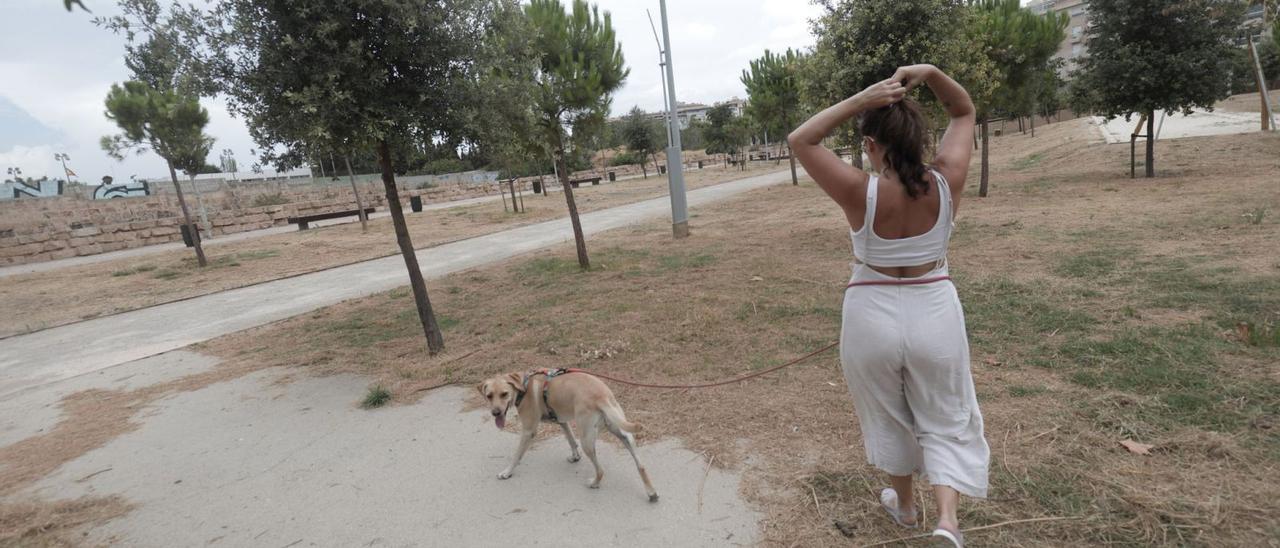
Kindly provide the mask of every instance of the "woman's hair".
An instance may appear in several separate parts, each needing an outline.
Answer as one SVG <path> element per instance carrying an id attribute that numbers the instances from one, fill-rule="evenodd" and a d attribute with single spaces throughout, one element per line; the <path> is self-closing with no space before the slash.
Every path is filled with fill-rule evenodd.
<path id="1" fill-rule="evenodd" d="M 858 131 L 864 136 L 870 137 L 885 149 L 885 160 L 903 184 L 909 197 L 914 198 L 928 193 L 929 185 L 925 178 L 927 169 L 923 160 L 929 141 L 926 122 L 918 104 L 909 97 L 888 106 L 863 112 L 858 119 Z"/>

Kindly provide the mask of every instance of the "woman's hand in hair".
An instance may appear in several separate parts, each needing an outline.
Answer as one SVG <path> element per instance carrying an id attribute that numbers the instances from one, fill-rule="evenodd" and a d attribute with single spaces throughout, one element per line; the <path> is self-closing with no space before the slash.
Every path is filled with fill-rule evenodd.
<path id="1" fill-rule="evenodd" d="M 881 108 L 897 102 L 906 96 L 907 89 L 901 83 L 892 79 L 888 79 L 873 84 L 854 96 L 861 106 L 863 111 Z"/>
<path id="2" fill-rule="evenodd" d="M 891 80 L 901 83 L 908 91 L 925 82 L 932 73 L 938 70 L 935 66 L 928 64 L 917 64 L 907 66 L 899 67 L 890 79 Z"/>

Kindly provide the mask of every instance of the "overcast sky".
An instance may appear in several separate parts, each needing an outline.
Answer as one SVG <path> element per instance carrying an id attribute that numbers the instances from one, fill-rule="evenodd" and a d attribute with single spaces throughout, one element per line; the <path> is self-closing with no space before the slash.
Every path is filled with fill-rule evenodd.
<path id="1" fill-rule="evenodd" d="M 7 23 L 0 37 L 0 167 L 19 167 L 25 176 L 62 176 L 53 154 L 64 151 L 73 159 L 69 164 L 80 180 L 97 184 L 105 174 L 122 183 L 130 177 L 166 177 L 164 163 L 151 153 L 118 162 L 107 157 L 97 145 L 100 138 L 117 130 L 103 115 L 103 100 L 111 84 L 129 76 L 122 60 L 123 39 L 90 23 L 93 16 L 117 13 L 114 0 L 83 0 L 94 13 L 66 12 L 59 0 L 0 0 L 0 19 Z M 681 102 L 714 102 L 745 94 L 739 78 L 742 69 L 766 48 L 778 50 L 812 45 L 806 21 L 818 11 L 805 0 L 672 0 L 669 4 L 677 97 Z M 612 102 L 615 115 L 637 105 L 649 112 L 662 108 L 657 49 L 645 10 L 649 7 L 661 33 L 657 0 L 596 0 L 602 9 L 610 12 L 631 74 Z M 242 122 L 229 115 L 221 98 L 204 100 L 212 119 L 207 132 L 217 139 L 210 162 L 217 164 L 217 150 L 232 148 L 243 170 L 253 163 L 249 153 L 254 146 Z"/>

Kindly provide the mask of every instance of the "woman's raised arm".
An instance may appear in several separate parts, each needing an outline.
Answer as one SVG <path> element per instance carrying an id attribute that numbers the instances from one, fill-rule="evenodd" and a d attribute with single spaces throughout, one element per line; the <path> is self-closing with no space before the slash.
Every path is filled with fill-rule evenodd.
<path id="1" fill-rule="evenodd" d="M 867 173 L 841 161 L 836 154 L 820 144 L 837 126 L 864 111 L 886 106 L 902 99 L 907 89 L 898 80 L 890 79 L 872 85 L 861 92 L 816 114 L 792 132 L 787 139 L 792 152 L 819 186 L 835 201 L 844 208 L 854 207 L 865 195 L 868 178 Z"/>

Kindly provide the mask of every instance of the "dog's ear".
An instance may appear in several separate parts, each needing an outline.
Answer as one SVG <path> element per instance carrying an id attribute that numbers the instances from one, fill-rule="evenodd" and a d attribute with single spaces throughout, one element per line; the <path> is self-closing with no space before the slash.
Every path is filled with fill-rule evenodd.
<path id="1" fill-rule="evenodd" d="M 508 374 L 505 380 L 511 384 L 516 391 L 521 392 L 525 391 L 523 384 L 523 378 L 522 374 L 513 372 Z"/>
<path id="2" fill-rule="evenodd" d="M 487 380 L 476 385 L 476 388 L 482 397 L 485 396 L 484 392 L 484 388 L 487 382 Z"/>

